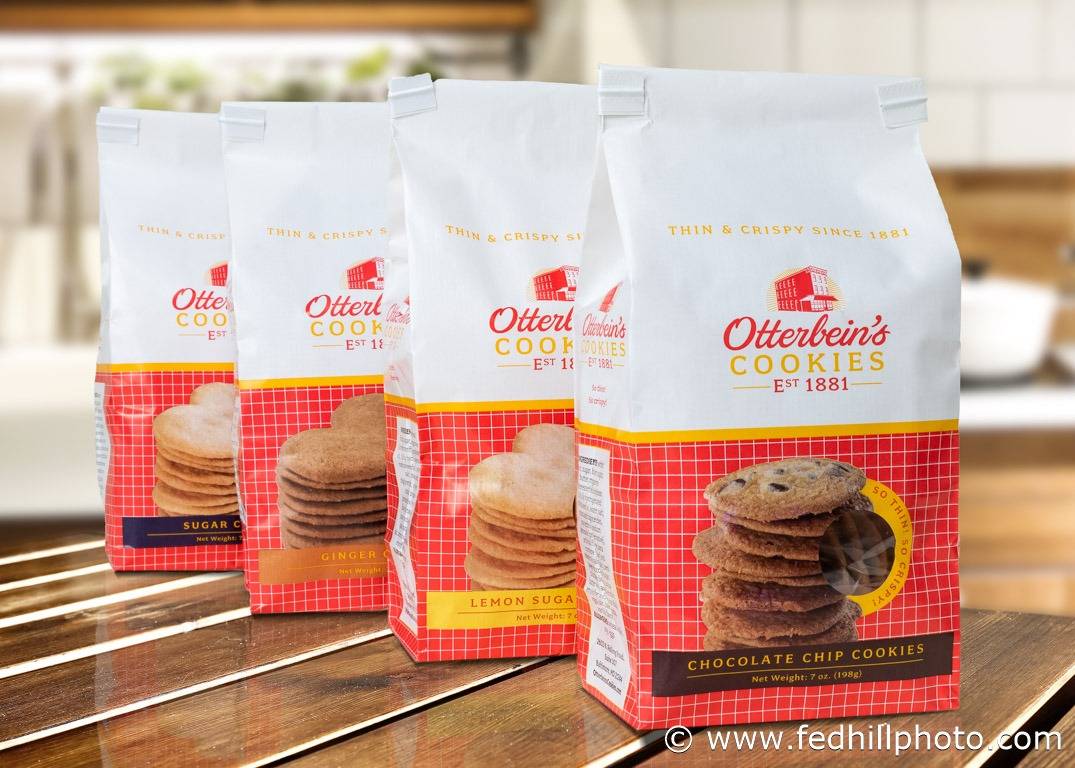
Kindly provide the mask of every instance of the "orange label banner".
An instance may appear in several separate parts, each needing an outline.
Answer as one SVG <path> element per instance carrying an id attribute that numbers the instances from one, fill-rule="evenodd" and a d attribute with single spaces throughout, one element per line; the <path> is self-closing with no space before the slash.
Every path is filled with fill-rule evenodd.
<path id="1" fill-rule="evenodd" d="M 326 547 L 303 549 L 259 550 L 259 581 L 263 584 L 289 584 L 328 579 L 376 578 L 387 575 L 387 554 L 383 543 L 362 546 Z"/>

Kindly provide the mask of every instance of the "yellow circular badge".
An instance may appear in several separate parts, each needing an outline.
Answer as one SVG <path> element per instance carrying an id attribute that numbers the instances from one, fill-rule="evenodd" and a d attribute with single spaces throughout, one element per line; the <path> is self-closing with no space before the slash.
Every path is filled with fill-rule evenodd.
<path id="1" fill-rule="evenodd" d="M 870 501 L 876 514 L 886 522 L 894 535 L 895 539 L 892 567 L 886 579 L 877 589 L 862 595 L 849 595 L 848 598 L 859 604 L 864 615 L 876 612 L 890 603 L 903 588 L 908 577 L 911 558 L 913 534 L 911 517 L 906 506 L 900 497 L 886 485 L 868 478 L 862 492 Z"/>

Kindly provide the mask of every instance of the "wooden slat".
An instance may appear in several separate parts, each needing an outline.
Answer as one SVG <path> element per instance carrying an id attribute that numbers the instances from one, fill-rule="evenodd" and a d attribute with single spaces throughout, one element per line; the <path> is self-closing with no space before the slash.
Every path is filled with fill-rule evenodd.
<path id="1" fill-rule="evenodd" d="M 1059 733 L 1063 749 L 1058 751 L 1054 744 L 1048 751 L 1042 746 L 1028 753 L 1023 761 L 1019 763 L 1019 768 L 1070 768 L 1075 750 L 1075 708 L 1072 708 L 1059 722 L 1047 729 Z"/>
<path id="2" fill-rule="evenodd" d="M 182 578 L 191 575 L 186 573 L 133 573 L 117 574 L 107 571 L 14 590 L 0 594 L 0 619 L 77 602 L 109 596 Z"/>
<path id="3" fill-rule="evenodd" d="M 507 674 L 524 665 L 535 665 L 536 660 L 505 660 L 415 665 L 393 637 L 374 641 L 198 694 L 22 746 L 0 755 L 0 762 L 11 760 L 14 764 L 31 760 L 36 767 L 93 764 L 106 760 L 113 765 L 187 766 L 201 758 L 215 765 L 250 765 L 280 759 L 298 747 L 354 728 L 374 727 L 377 722 Z M 353 765 L 381 764 L 380 754 L 373 764 L 367 755 Z M 496 709 L 486 714 L 497 717 Z M 523 672 L 523 681 L 532 673 Z"/>
<path id="4" fill-rule="evenodd" d="M 92 549 L 21 561 L 0 567 L 0 586 L 28 579 L 52 574 L 56 574 L 92 566 L 107 564 L 107 557 L 104 548 Z M 0 590 L 0 595 L 5 594 Z"/>
<path id="5" fill-rule="evenodd" d="M 568 657 L 406 718 L 299 757 L 290 766 L 337 766 L 362 764 L 363 755 L 384 755 L 385 766 L 429 767 L 481 765 L 486 758 L 496 755 L 496 764 L 517 767 L 577 766 L 586 764 L 637 740 L 642 735 L 632 730 L 579 686 L 575 657 Z"/>
<path id="6" fill-rule="evenodd" d="M 361 642 L 368 634 L 385 632 L 384 613 L 354 613 L 249 617 L 68 663 L 3 681 L 3 704 L 0 708 L 0 743 L 99 719 L 105 716 L 212 687 L 307 654 L 313 654 L 349 643 Z M 232 728 L 229 733 L 220 732 L 220 738 L 241 738 L 243 731 Z M 242 729 L 258 726 L 256 717 L 245 720 Z M 245 708 L 237 707 L 233 717 L 244 716 Z M 98 727 L 89 725 L 84 732 L 95 733 Z M 33 747 L 21 755 L 33 754 Z M 346 677 L 346 669 L 337 673 Z"/>
<path id="7" fill-rule="evenodd" d="M 363 755 L 387 755 L 386 764 L 419 768 L 479 764 L 483 757 L 496 755 L 496 764 L 524 768 L 531 766 L 602 764 L 612 756 L 631 757 L 657 744 L 660 732 L 646 734 L 633 731 L 580 688 L 573 659 L 564 659 L 377 729 L 314 751 L 294 761 L 303 768 L 361 764 Z M 963 709 L 957 712 L 883 718 L 897 727 L 913 727 L 915 722 L 932 731 L 959 725 L 993 735 L 1020 718 L 1020 714 L 1072 670 L 1071 646 L 1075 639 L 1075 621 L 1048 617 L 964 611 L 965 668 Z M 645 765 L 715 764 L 720 765 L 831 765 L 838 756 L 830 752 L 729 754 L 711 753 L 704 746 L 704 736 L 696 736 L 695 750 L 683 755 L 664 754 Z M 930 764 L 937 754 L 900 757 L 901 765 Z M 798 724 L 773 724 L 791 740 Z M 862 718 L 850 721 L 865 729 L 882 718 Z M 831 728 L 836 721 L 819 721 L 818 727 Z M 895 762 L 886 755 L 880 764 Z"/>
<path id="8" fill-rule="evenodd" d="M 920 714 L 854 719 L 854 723 L 862 729 L 883 721 L 893 728 L 913 731 L 916 724 L 932 732 L 960 728 L 980 731 L 988 742 L 1003 733 L 1015 731 L 1058 694 L 1063 683 L 1075 674 L 1075 660 L 1071 651 L 1075 644 L 1075 619 L 1024 614 L 964 611 L 964 673 L 962 677 L 962 705 L 960 710 L 925 715 Z M 681 756 L 663 751 L 644 763 L 647 768 L 680 767 L 712 763 L 716 757 L 733 760 L 737 766 L 769 766 L 773 764 L 772 751 L 739 752 L 733 755 L 714 754 L 705 747 L 705 736 L 696 736 L 694 748 Z M 905 753 L 897 758 L 892 752 L 867 752 L 870 768 L 921 766 L 936 766 L 939 754 L 960 764 L 968 762 L 972 755 L 925 751 Z M 797 766 L 829 766 L 835 757 L 832 752 L 793 751 L 782 758 Z M 789 743 L 794 743 L 798 723 L 773 725 Z M 842 721 L 825 720 L 813 724 L 826 732 L 835 730 Z"/>
<path id="9" fill-rule="evenodd" d="M 0 519 L 0 558 L 25 552 L 104 538 L 103 520 L 95 517 L 59 518 L 58 517 L 16 517 Z"/>
<path id="10" fill-rule="evenodd" d="M 328 765 L 361 764 L 370 754 L 389 765 L 469 765 L 495 754 L 497 764 L 526 766 L 576 764 L 612 754 L 626 754 L 642 744 L 640 735 L 630 730 L 578 687 L 573 659 L 563 659 L 405 717 L 398 715 L 509 671 L 501 662 L 413 665 L 391 637 L 355 647 L 16 748 L 2 757 L 16 764 L 32 759 L 36 765 L 70 765 L 106 760 L 114 764 L 181 765 L 198 755 L 222 765 L 280 759 L 297 749 L 360 728 L 360 735 L 307 754 L 299 762 Z M 960 712 L 885 718 L 897 728 L 919 724 L 932 731 L 959 726 L 981 729 L 988 736 L 1019 726 L 1057 692 L 1074 664 L 1069 652 L 1075 639 L 1075 622 L 1056 618 L 968 611 L 964 613 L 965 663 L 964 704 Z M 771 754 L 735 755 L 736 764 L 774 764 Z M 899 759 L 903 765 L 926 764 L 937 755 L 906 755 Z M 715 758 L 704 750 L 673 758 L 692 763 Z M 808 765 L 818 757 L 796 753 L 789 764 Z M 130 664 L 133 674 L 143 675 L 153 664 Z M 298 627 L 323 617 L 274 617 L 299 619 Z M 790 738 L 795 726 L 775 725 Z M 674 764 L 660 756 L 646 765 Z M 891 755 L 869 755 L 886 765 Z M 865 729 L 876 719 L 854 720 Z M 378 729 L 376 721 L 399 717 Z"/>
<path id="11" fill-rule="evenodd" d="M 367 3 L 200 3 L 159 5 L 135 3 L 106 3 L 6 4 L 0 7 L 0 29 L 62 31 L 91 30 L 224 31 L 281 30 L 291 32 L 305 30 L 510 30 L 531 28 L 537 20 L 533 2 L 514 2 L 409 3 L 405 2 Z"/>
<path id="12" fill-rule="evenodd" d="M 11 627 L 0 630 L 0 679 L 10 675 L 9 668 L 35 660 L 75 651 L 103 643 L 121 640 L 178 625 L 247 606 L 248 600 L 240 575 L 229 575 L 225 578 L 140 599 L 109 604 L 102 607 Z"/>

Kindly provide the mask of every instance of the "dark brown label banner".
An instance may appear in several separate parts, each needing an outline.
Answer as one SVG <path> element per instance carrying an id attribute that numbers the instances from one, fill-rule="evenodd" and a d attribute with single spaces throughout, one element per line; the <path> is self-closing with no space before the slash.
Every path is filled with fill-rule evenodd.
<path id="1" fill-rule="evenodd" d="M 952 670 L 953 632 L 806 647 L 756 648 L 709 652 L 654 651 L 652 655 L 652 687 L 654 696 L 679 696 L 729 690 L 771 687 L 798 687 L 902 680 L 950 674 Z"/>

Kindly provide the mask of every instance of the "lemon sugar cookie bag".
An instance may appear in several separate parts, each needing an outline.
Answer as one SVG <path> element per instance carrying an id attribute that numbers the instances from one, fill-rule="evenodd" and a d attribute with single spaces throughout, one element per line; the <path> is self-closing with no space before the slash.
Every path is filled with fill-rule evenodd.
<path id="1" fill-rule="evenodd" d="M 389 366 L 386 375 L 390 572 L 389 624 L 411 656 L 420 661 L 564 654 L 575 651 L 575 560 L 572 381 L 574 304 L 579 254 L 596 137 L 593 88 L 541 83 L 430 81 L 429 75 L 392 80 L 389 97 L 398 175 L 393 186 L 391 254 L 386 295 Z"/>

